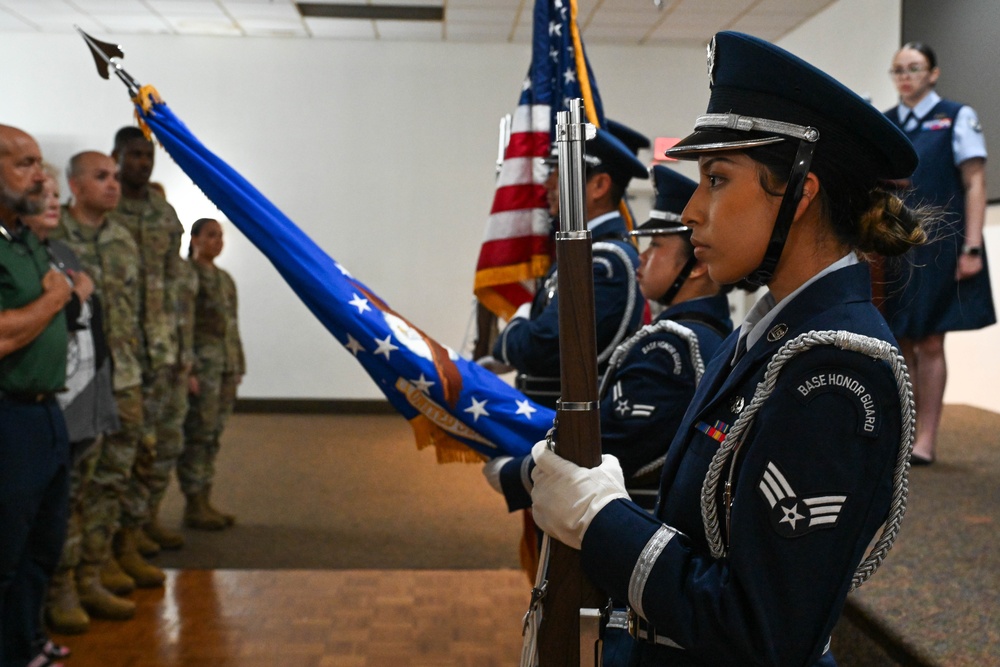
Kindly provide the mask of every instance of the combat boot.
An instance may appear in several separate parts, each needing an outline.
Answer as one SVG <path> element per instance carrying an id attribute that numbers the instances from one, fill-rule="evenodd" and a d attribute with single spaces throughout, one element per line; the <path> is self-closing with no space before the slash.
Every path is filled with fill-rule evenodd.
<path id="1" fill-rule="evenodd" d="M 82 607 L 79 600 L 75 578 L 75 573 L 73 569 L 59 569 L 53 575 L 49 585 L 45 607 L 45 620 L 50 629 L 56 633 L 69 635 L 85 633 L 89 628 L 89 618 L 86 612 Z"/>
<path id="2" fill-rule="evenodd" d="M 207 485 L 203 491 L 205 506 L 209 513 L 221 517 L 227 527 L 234 525 L 236 521 L 236 517 L 234 515 L 222 512 L 212 506 L 210 500 L 212 485 Z"/>
<path id="3" fill-rule="evenodd" d="M 135 602 L 115 596 L 102 585 L 99 567 L 95 565 L 80 565 L 77 570 L 77 588 L 80 603 L 91 617 L 112 620 L 127 620 L 133 618 L 135 614 Z"/>
<path id="4" fill-rule="evenodd" d="M 157 543 L 161 549 L 168 550 L 174 550 L 182 548 L 184 544 L 184 537 L 178 532 L 167 529 L 158 521 L 158 507 L 151 508 L 151 517 L 149 522 L 143 527 L 143 531 L 149 538 Z"/>
<path id="5" fill-rule="evenodd" d="M 160 551 L 160 545 L 142 530 L 137 530 L 135 533 L 136 544 L 138 552 L 144 557 L 149 557 L 156 556 Z"/>
<path id="6" fill-rule="evenodd" d="M 222 530 L 227 526 L 223 516 L 209 511 L 206 494 L 204 490 L 198 493 L 186 495 L 187 502 L 185 507 L 183 520 L 185 526 L 201 530 Z"/>
<path id="7" fill-rule="evenodd" d="M 122 570 L 118 562 L 112 554 L 100 568 L 100 577 L 102 586 L 109 591 L 119 596 L 129 594 L 134 591 L 136 587 L 135 580 Z"/>
<path id="8" fill-rule="evenodd" d="M 136 533 L 141 529 L 134 527 L 120 529 L 114 538 L 115 553 L 119 564 L 124 572 L 134 579 L 137 587 L 144 588 L 154 588 L 163 586 L 165 581 L 165 575 L 163 571 L 144 560 L 137 548 Z"/>

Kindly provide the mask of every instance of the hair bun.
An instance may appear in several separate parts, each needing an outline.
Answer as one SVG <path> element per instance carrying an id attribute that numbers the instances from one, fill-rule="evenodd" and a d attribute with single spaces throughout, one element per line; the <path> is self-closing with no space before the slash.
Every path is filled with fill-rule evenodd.
<path id="1" fill-rule="evenodd" d="M 858 248 L 864 252 L 874 252 L 884 256 L 897 256 L 903 254 L 913 247 L 924 244 L 927 240 L 925 228 L 927 212 L 923 210 L 912 210 L 896 195 L 879 188 L 871 191 L 871 202 L 869 208 L 862 214 L 858 224 Z"/>

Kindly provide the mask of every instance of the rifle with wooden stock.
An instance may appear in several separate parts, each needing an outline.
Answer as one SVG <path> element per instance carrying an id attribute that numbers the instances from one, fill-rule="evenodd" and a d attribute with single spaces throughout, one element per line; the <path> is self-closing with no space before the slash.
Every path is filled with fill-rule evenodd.
<path id="1" fill-rule="evenodd" d="M 593 127 L 585 122 L 582 99 L 571 100 L 570 110 L 557 113 L 556 139 L 559 151 L 560 230 L 556 235 L 561 392 L 553 438 L 556 451 L 565 459 L 585 467 L 595 467 L 601 463 L 601 452 L 591 231 L 587 230 L 584 194 L 584 144 Z M 606 604 L 607 596 L 600 593 L 582 571 L 579 552 L 545 535 L 543 541 L 539 569 L 530 609 L 525 620 L 526 638 L 521 667 L 574 667 L 598 664 L 597 624 L 598 610 Z M 537 639 L 531 635 L 537 628 Z"/>

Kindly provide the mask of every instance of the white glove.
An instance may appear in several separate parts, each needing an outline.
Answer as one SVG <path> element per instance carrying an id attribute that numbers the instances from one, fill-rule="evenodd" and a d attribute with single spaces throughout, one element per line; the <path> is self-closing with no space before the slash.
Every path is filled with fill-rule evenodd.
<path id="1" fill-rule="evenodd" d="M 531 303 L 530 301 L 519 306 L 512 317 L 511 320 L 519 318 L 530 319 Z"/>
<path id="2" fill-rule="evenodd" d="M 568 461 L 549 450 L 544 440 L 533 446 L 532 453 L 536 466 L 532 474 L 534 484 L 531 494 L 534 521 L 544 532 L 573 548 L 580 549 L 584 535 L 594 517 L 610 502 L 618 498 L 628 498 L 622 470 L 616 456 L 603 455 L 601 464 L 595 468 L 584 468 Z"/>
<path id="3" fill-rule="evenodd" d="M 505 464 L 512 460 L 513 457 L 507 456 L 501 456 L 489 460 L 483 465 L 482 472 L 491 488 L 503 495 L 503 491 L 500 479 L 500 474 L 501 470 Z"/>

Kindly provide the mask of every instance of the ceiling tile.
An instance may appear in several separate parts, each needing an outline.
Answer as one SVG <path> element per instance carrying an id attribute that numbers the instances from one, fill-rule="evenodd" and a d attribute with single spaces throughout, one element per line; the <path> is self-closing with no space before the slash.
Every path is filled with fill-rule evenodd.
<path id="1" fill-rule="evenodd" d="M 157 33 L 261 36 L 344 39 L 406 39 L 528 43 L 531 39 L 533 0 L 308 0 L 322 4 L 433 6 L 445 8 L 445 23 L 432 26 L 419 22 L 392 22 L 377 30 L 374 22 L 362 20 L 301 19 L 294 0 L 0 0 L 0 31 L 69 32 L 75 23 L 98 34 Z M 662 8 L 656 9 L 653 0 L 577 0 L 579 21 L 588 39 L 604 42 L 663 44 L 701 42 L 720 29 L 731 27 L 776 38 L 832 4 L 836 0 L 662 0 Z"/>
<path id="2" fill-rule="evenodd" d="M 649 11 L 599 11 L 584 25 L 588 29 L 594 25 L 617 26 L 643 26 L 647 28 L 659 19 L 659 15 L 654 8 L 650 7 Z"/>
<path id="3" fill-rule="evenodd" d="M 143 16 L 117 15 L 106 14 L 101 17 L 101 22 L 109 32 L 116 33 L 170 34 L 174 32 L 169 23 L 154 14 L 148 14 Z"/>
<path id="4" fill-rule="evenodd" d="M 744 16 L 733 24 L 729 29 L 745 32 L 772 41 L 780 37 L 801 23 L 804 18 L 796 15 L 772 13 L 765 14 L 761 13 L 753 13 Z"/>
<path id="5" fill-rule="evenodd" d="M 631 44 L 638 44 L 640 40 L 646 33 L 646 27 L 639 25 L 630 26 L 596 25 L 592 25 L 583 30 L 583 37 L 586 43 L 590 43 L 595 41 L 606 42 L 613 42 Z"/>
<path id="6" fill-rule="evenodd" d="M 761 12 L 768 13 L 779 12 L 799 15 L 800 16 L 812 16 L 834 2 L 834 0 L 762 0 L 759 4 L 754 7 L 754 13 Z"/>
<path id="7" fill-rule="evenodd" d="M 255 2 L 236 3 L 230 2 L 224 6 L 226 10 L 235 19 L 255 19 L 300 20 L 301 16 L 297 9 L 291 4 L 263 4 Z"/>
<path id="8" fill-rule="evenodd" d="M 391 20 L 377 20 L 375 28 L 381 39 L 391 40 L 442 41 L 443 37 L 443 27 L 440 21 L 413 21 Z"/>
<path id="9" fill-rule="evenodd" d="M 445 26 L 445 33 L 447 41 L 464 42 L 496 42 L 499 35 L 504 34 L 509 35 L 512 27 L 511 25 L 506 26 L 506 33 L 498 24 L 477 24 L 455 23 L 447 22 Z"/>
<path id="10" fill-rule="evenodd" d="M 494 8 L 454 8 L 449 5 L 445 12 L 445 19 L 448 24 L 467 23 L 495 24 L 508 25 L 512 24 L 516 15 L 516 11 L 512 9 Z"/>
<path id="11" fill-rule="evenodd" d="M 238 21 L 238 25 L 242 32 L 248 36 L 261 37 L 308 37 L 309 35 L 301 20 L 291 21 L 282 21 L 249 19 Z"/>
<path id="12" fill-rule="evenodd" d="M 373 21 L 368 20 L 312 18 L 306 18 L 305 22 L 310 34 L 316 37 L 354 39 L 374 39 L 376 35 Z"/>

